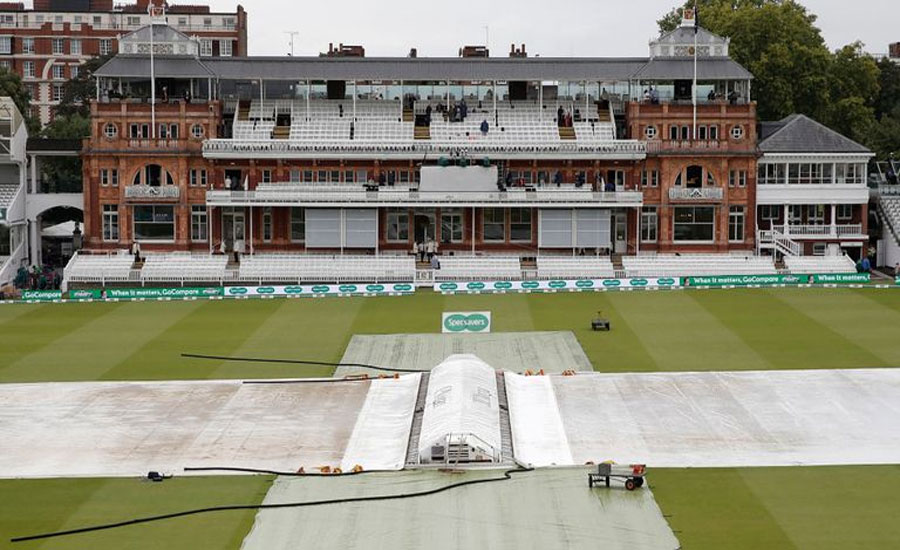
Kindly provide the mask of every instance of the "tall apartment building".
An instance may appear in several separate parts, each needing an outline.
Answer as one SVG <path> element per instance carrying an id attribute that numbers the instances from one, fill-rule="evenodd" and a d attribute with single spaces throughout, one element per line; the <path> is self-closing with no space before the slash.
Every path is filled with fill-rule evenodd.
<path id="1" fill-rule="evenodd" d="M 119 38 L 150 23 L 149 3 L 162 4 L 165 0 L 136 0 L 136 4 L 114 5 L 112 0 L 34 0 L 32 9 L 26 8 L 24 3 L 0 3 L 0 67 L 14 71 L 22 77 L 32 96 L 32 115 L 46 125 L 51 119 L 53 108 L 61 99 L 64 81 L 78 76 L 81 64 L 93 57 L 119 54 Z M 247 55 L 247 13 L 239 4 L 234 12 L 212 12 L 207 5 L 166 5 L 166 16 L 169 25 L 199 41 L 201 57 L 235 57 Z"/>

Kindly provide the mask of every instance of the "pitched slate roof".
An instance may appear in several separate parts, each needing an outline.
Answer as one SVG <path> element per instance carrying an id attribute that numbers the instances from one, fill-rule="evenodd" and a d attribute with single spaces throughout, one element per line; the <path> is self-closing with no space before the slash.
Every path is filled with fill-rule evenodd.
<path id="1" fill-rule="evenodd" d="M 872 153 L 869 149 L 812 119 L 802 114 L 795 114 L 776 122 L 761 122 L 760 127 L 760 137 L 759 150 L 764 153 L 852 153 L 867 154 Z"/>

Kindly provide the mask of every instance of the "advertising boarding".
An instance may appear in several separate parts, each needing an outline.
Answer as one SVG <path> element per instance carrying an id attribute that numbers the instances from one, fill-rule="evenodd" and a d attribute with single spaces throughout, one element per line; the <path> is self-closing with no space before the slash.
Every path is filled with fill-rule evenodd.
<path id="1" fill-rule="evenodd" d="M 484 311 L 480 312 L 444 312 L 442 316 L 442 333 L 451 334 L 467 334 L 490 333 L 492 325 L 492 316 L 490 311 Z"/>
<path id="2" fill-rule="evenodd" d="M 677 278 L 628 278 L 624 279 L 590 279 L 568 280 L 518 281 L 485 281 L 436 283 L 433 290 L 444 294 L 467 293 L 537 292 L 580 291 L 594 291 L 626 289 L 675 288 L 681 286 L 681 280 Z"/>

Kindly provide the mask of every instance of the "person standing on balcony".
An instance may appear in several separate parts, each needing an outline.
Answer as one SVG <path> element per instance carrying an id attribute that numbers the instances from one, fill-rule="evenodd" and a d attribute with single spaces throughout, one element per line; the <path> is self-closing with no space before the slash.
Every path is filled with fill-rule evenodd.
<path id="1" fill-rule="evenodd" d="M 481 124 L 480 129 L 482 136 L 487 136 L 489 132 L 489 124 L 487 120 L 485 120 L 487 119 L 483 120 Z"/>
<path id="2" fill-rule="evenodd" d="M 559 127 L 563 127 L 565 123 L 564 116 L 565 118 L 565 112 L 562 106 L 559 106 L 557 112 L 557 119 L 558 125 Z"/>

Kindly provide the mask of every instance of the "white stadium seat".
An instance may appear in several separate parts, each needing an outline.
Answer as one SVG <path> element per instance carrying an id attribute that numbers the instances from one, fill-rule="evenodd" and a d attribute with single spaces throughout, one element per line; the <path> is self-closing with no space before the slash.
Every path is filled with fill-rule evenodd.
<path id="1" fill-rule="evenodd" d="M 469 280 L 518 280 L 522 278 L 522 271 L 519 257 L 495 257 L 491 256 L 481 257 L 449 256 L 439 257 L 440 269 L 434 272 L 434 278 L 436 282 L 464 281 Z"/>
<path id="2" fill-rule="evenodd" d="M 838 273 L 843 274 L 856 272 L 856 264 L 848 256 L 797 256 L 797 257 L 785 257 L 785 265 L 792 274 L 827 274 Z"/>
<path id="3" fill-rule="evenodd" d="M 415 278 L 415 262 L 413 258 L 402 256 L 343 256 L 272 254 L 247 256 L 242 257 L 238 278 L 242 282 L 273 283 L 330 283 L 391 282 L 412 282 Z"/>
<path id="4" fill-rule="evenodd" d="M 537 276 L 541 279 L 574 279 L 583 278 L 587 279 L 614 278 L 615 274 L 614 266 L 609 258 L 587 257 L 537 257 Z"/>
<path id="5" fill-rule="evenodd" d="M 141 273 L 142 282 L 221 282 L 225 277 L 226 266 L 228 259 L 225 255 L 216 255 L 202 254 L 194 255 L 187 253 L 172 253 L 168 254 L 156 254 L 147 256 Z"/>
<path id="6" fill-rule="evenodd" d="M 627 277 L 679 277 L 725 275 L 754 275 L 777 274 L 777 270 L 771 257 L 743 256 L 723 255 L 658 255 L 631 257 L 624 257 L 622 261 Z"/>
<path id="7" fill-rule="evenodd" d="M 122 251 L 114 254 L 92 255 L 78 253 L 73 256 L 64 271 L 64 280 L 70 283 L 90 283 L 129 282 L 134 260 L 133 256 Z"/>

